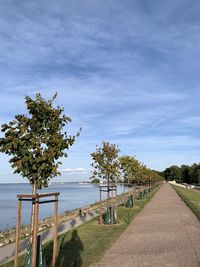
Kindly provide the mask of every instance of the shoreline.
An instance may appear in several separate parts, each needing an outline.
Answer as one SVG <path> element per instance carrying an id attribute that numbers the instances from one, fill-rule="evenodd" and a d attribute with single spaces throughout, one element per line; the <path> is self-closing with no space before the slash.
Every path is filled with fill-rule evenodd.
<path id="1" fill-rule="evenodd" d="M 52 184 L 47 188 L 38 191 L 38 193 L 43 193 L 60 192 L 59 201 L 59 214 L 77 209 L 82 206 L 88 205 L 94 203 L 98 201 L 98 188 L 91 183 L 85 184 L 74 182 L 66 182 L 65 184 L 58 182 Z M 16 227 L 17 205 L 17 195 L 22 193 L 27 194 L 31 194 L 31 191 L 29 183 L 6 183 L 0 183 L 0 199 L 1 203 L 0 208 L 1 214 L 2 214 L 0 222 L 0 234 Z M 22 219 L 21 223 L 24 225 L 28 225 L 30 222 L 29 218 L 31 213 L 31 203 L 24 203 L 22 206 Z M 41 205 L 39 215 L 39 220 L 53 216 L 53 206 Z M 76 197 L 76 195 L 81 196 L 80 199 Z M 72 197 L 70 195 L 72 191 Z"/>
<path id="2" fill-rule="evenodd" d="M 63 185 L 57 182 L 50 185 L 52 186 L 40 192 L 43 193 L 60 192 L 59 201 L 59 215 L 63 214 L 67 212 L 72 212 L 77 209 L 81 207 L 90 205 L 99 201 L 99 192 L 98 188 L 99 184 L 93 183 L 88 183 L 84 182 L 67 182 Z M 8 183 L 2 183 L 0 187 L 0 193 L 2 192 L 0 199 L 1 203 L 0 211 L 5 215 L 1 217 L 0 232 L 0 238 L 2 233 L 5 233 L 15 228 L 16 227 L 17 205 L 17 200 L 16 196 L 22 192 L 25 194 L 31 194 L 30 189 L 28 183 L 20 183 L 16 184 Z M 24 227 L 30 224 L 30 219 L 31 209 L 29 204 L 25 203 L 22 209 L 22 218 L 21 223 Z M 51 205 L 47 208 L 42 206 L 40 207 L 39 220 L 41 221 L 46 218 L 49 218 L 53 216 L 53 209 Z M 118 186 L 118 192 L 119 194 L 123 193 L 123 184 L 119 183 Z M 71 197 L 70 198 L 71 191 L 75 193 Z M 106 198 L 105 193 L 103 198 Z M 77 199 L 76 194 L 78 197 Z"/>
<path id="3" fill-rule="evenodd" d="M 91 212 L 92 212 L 99 209 L 99 202 L 95 202 L 85 206 L 80 207 L 76 209 L 64 212 L 59 214 L 58 219 L 58 225 L 59 225 L 75 218 L 81 214 L 83 214 L 80 216 L 85 216 Z M 0 248 L 1 248 L 7 245 L 15 242 L 16 238 L 16 227 L 15 227 L 4 230 L 0 230 Z M 53 220 L 53 216 L 49 217 L 47 217 L 43 219 L 38 222 L 38 233 L 41 232 L 48 230 L 54 226 Z M 20 240 L 22 240 L 31 236 L 31 227 L 30 223 L 25 225 L 21 225 L 20 230 Z M 115 202 L 125 200 L 126 196 L 130 193 L 128 192 L 116 196 L 114 199 Z M 105 201 L 101 201 L 104 207 L 107 200 L 103 200 Z"/>

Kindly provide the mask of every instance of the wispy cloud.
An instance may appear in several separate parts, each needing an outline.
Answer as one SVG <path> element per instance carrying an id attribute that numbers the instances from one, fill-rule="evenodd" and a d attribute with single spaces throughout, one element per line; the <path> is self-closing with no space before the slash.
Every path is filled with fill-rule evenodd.
<path id="1" fill-rule="evenodd" d="M 180 122 L 186 125 L 187 126 L 195 127 L 199 128 L 200 126 L 200 116 L 188 116 L 190 117 L 186 117 L 180 120 Z"/>
<path id="2" fill-rule="evenodd" d="M 0 175 L 4 175 L 2 176 L 11 174 L 13 173 L 5 172 L 0 172 Z"/>
<path id="3" fill-rule="evenodd" d="M 84 168 L 67 168 L 65 169 L 60 169 L 59 171 L 63 173 L 69 173 L 72 174 L 70 173 L 83 174 L 88 173 L 89 170 Z"/>

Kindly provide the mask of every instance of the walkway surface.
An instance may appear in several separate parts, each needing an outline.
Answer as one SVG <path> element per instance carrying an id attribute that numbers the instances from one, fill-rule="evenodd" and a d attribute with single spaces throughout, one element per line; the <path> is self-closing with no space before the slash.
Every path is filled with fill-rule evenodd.
<path id="1" fill-rule="evenodd" d="M 149 203 L 145 207 L 143 211 L 138 215 L 121 236 L 107 252 L 100 262 L 94 267 L 147 267 L 145 266 L 152 267 L 200 267 L 200 222 L 189 208 L 185 204 L 169 184 L 164 184 Z"/>

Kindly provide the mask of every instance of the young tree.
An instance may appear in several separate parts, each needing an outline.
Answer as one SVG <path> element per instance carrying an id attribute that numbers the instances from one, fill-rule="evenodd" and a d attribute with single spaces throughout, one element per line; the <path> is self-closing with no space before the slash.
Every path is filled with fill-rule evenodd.
<path id="1" fill-rule="evenodd" d="M 14 120 L 1 126 L 1 131 L 5 133 L 3 138 L 0 138 L 0 151 L 12 156 L 10 160 L 11 165 L 14 169 L 14 173 L 18 173 L 29 180 L 33 189 L 32 191 L 34 195 L 38 191 L 36 190 L 47 186 L 50 179 L 60 174 L 58 170 L 58 165 L 62 163 L 57 160 L 61 157 L 67 157 L 65 150 L 72 146 L 79 133 L 75 136 L 67 135 L 67 133 L 62 131 L 65 125 L 71 121 L 70 117 L 63 115 L 63 108 L 58 106 L 54 109 L 53 102 L 57 95 L 56 93 L 52 99 L 47 101 L 38 93 L 37 93 L 34 100 L 29 97 L 25 97 L 25 101 L 29 116 L 24 115 L 16 115 Z"/>
<path id="2" fill-rule="evenodd" d="M 120 165 L 119 161 L 118 154 L 120 150 L 119 149 L 115 144 L 111 144 L 108 142 L 102 142 L 102 147 L 97 147 L 95 152 L 91 153 L 91 155 L 93 162 L 91 165 L 94 169 L 92 172 L 92 179 L 97 178 L 101 180 L 101 181 L 105 180 L 108 184 L 108 186 L 110 182 L 115 182 L 119 176 L 120 174 Z"/>
<path id="3" fill-rule="evenodd" d="M 37 190 L 47 186 L 50 179 L 60 174 L 57 167 L 62 163 L 58 161 L 60 157 L 67 157 L 67 153 L 65 151 L 75 142 L 75 138 L 80 134 L 78 133 L 74 136 L 68 135 L 67 132 L 63 132 L 65 125 L 72 121 L 69 116 L 63 115 L 63 108 L 59 107 L 53 107 L 53 102 L 57 95 L 55 94 L 52 99 L 47 101 L 38 93 L 33 100 L 29 96 L 25 97 L 25 102 L 29 115 L 16 115 L 14 120 L 10 121 L 8 124 L 4 124 L 1 126 L 1 130 L 4 134 L 4 138 L 0 138 L 0 152 L 3 152 L 11 156 L 10 162 L 12 167 L 14 169 L 14 173 L 18 173 L 29 180 L 29 181 L 32 186 L 32 194 L 36 194 Z M 31 220 L 32 224 L 32 232 L 33 230 L 33 222 L 34 210 L 32 206 L 32 216 Z"/>
<path id="4" fill-rule="evenodd" d="M 35 194 L 37 190 L 47 186 L 50 179 L 60 174 L 58 170 L 58 165 L 62 163 L 57 160 L 61 157 L 67 157 L 65 150 L 72 146 L 79 133 L 75 136 L 68 135 L 67 132 L 62 132 L 65 125 L 71 121 L 70 117 L 63 115 L 63 108 L 59 107 L 53 107 L 53 102 L 57 95 L 55 94 L 52 99 L 47 101 L 38 93 L 37 93 L 34 100 L 27 96 L 25 97 L 25 101 L 29 116 L 23 115 L 16 115 L 14 120 L 11 121 L 7 124 L 3 124 L 0 131 L 4 132 L 4 137 L 0 139 L 0 151 L 12 156 L 10 160 L 11 165 L 14 169 L 14 173 L 18 173 L 29 180 L 32 186 L 32 193 Z"/>
<path id="5" fill-rule="evenodd" d="M 146 166 L 139 162 L 138 160 L 131 156 L 122 156 L 121 158 L 120 156 L 120 161 L 122 172 L 124 179 L 125 182 L 132 183 L 144 183 L 147 178 L 147 170 Z"/>
<path id="6" fill-rule="evenodd" d="M 122 174 L 124 182 L 129 183 L 133 183 L 136 179 L 138 177 L 140 166 L 139 162 L 133 157 L 131 156 L 121 156 L 119 160 L 120 160 L 120 164 L 122 172 Z"/>
<path id="7" fill-rule="evenodd" d="M 103 142 L 101 147 L 97 147 L 95 152 L 91 153 L 91 155 L 93 162 L 91 165 L 94 168 L 92 174 L 92 179 L 100 179 L 100 181 L 106 180 L 107 184 L 107 210 L 105 222 L 106 224 L 113 223 L 116 219 L 116 210 L 114 206 L 110 203 L 110 189 L 111 191 L 110 183 L 116 182 L 120 174 L 120 165 L 118 156 L 119 150 L 119 149 L 115 144 L 111 144 L 108 142 Z"/>

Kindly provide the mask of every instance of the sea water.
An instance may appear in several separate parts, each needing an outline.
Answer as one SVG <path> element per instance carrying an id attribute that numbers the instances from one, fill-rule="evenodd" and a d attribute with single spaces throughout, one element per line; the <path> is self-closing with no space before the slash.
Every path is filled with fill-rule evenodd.
<path id="1" fill-rule="evenodd" d="M 99 189 L 97 184 L 85 183 L 69 183 L 53 183 L 48 186 L 50 187 L 38 191 L 38 193 L 42 193 L 59 192 L 59 213 L 75 209 L 99 201 Z M 32 189 L 30 184 L 19 184 L 0 184 L 0 230 L 4 230 L 7 228 L 15 227 L 16 223 L 17 207 L 17 194 L 31 194 Z M 53 215 L 53 209 L 54 203 L 47 203 L 40 205 L 39 213 L 39 219 L 45 218 Z M 22 224 L 29 224 L 31 216 L 31 202 L 22 202 Z M 122 193 L 122 186 L 118 186 L 118 193 Z M 106 193 L 103 194 L 103 200 L 106 196 Z"/>

